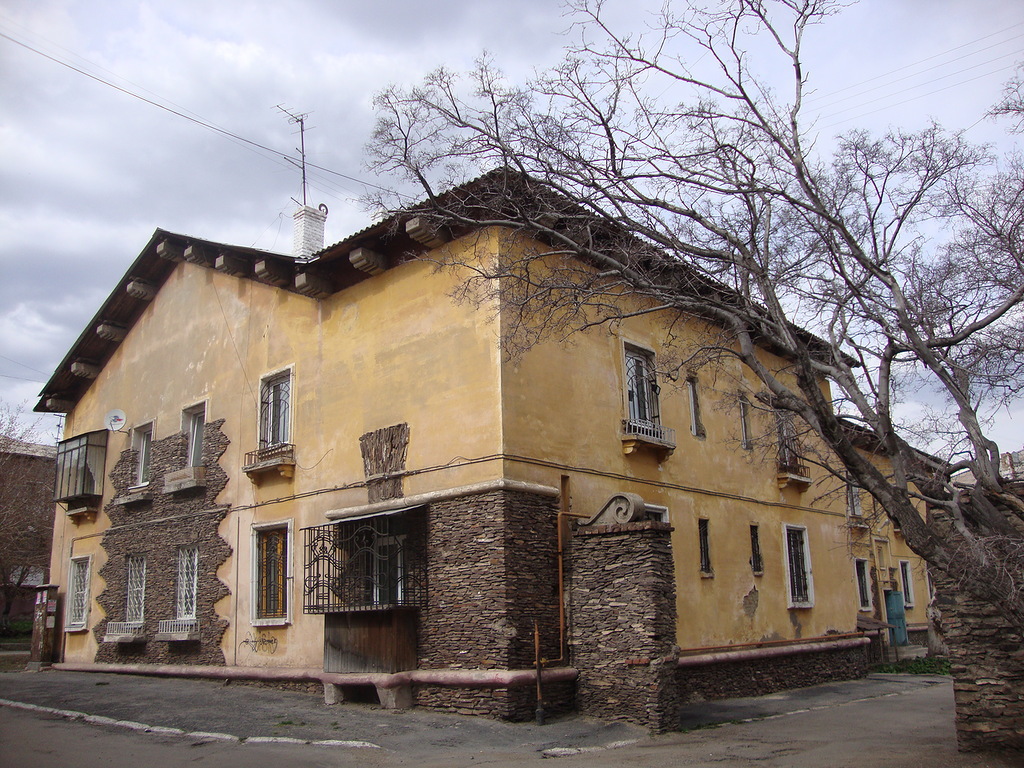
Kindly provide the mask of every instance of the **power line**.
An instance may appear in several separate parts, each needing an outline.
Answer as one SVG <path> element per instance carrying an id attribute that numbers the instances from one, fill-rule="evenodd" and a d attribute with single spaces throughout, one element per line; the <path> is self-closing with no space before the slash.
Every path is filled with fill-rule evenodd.
<path id="1" fill-rule="evenodd" d="M 49 375 L 44 371 L 42 371 L 19 361 L 8 357 L 0 354 L 0 358 L 16 364 L 23 367 L 40 374 L 45 375 Z"/>
<path id="2" fill-rule="evenodd" d="M 175 109 L 142 95 L 49 54 L 0 31 L 0 37 L 64 67 L 124 94 L 186 120 L 224 137 L 270 153 L 290 163 L 297 163 L 296 159 L 288 154 L 250 139 L 218 126 L 204 119 L 189 115 L 179 109 Z M 386 192 L 394 192 L 394 190 L 324 167 L 309 163 L 309 166 L 367 187 L 371 187 Z"/>

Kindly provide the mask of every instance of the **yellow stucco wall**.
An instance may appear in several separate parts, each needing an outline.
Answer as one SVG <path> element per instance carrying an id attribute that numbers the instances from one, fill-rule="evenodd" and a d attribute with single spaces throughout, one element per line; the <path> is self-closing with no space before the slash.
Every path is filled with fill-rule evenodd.
<path id="1" fill-rule="evenodd" d="M 126 411 L 129 427 L 154 421 L 156 441 L 182 430 L 181 410 L 205 401 L 207 422 L 222 419 L 230 444 L 220 463 L 231 479 L 217 501 L 233 508 L 219 530 L 234 552 L 217 573 L 232 592 L 216 608 L 230 624 L 221 644 L 228 665 L 319 666 L 322 657 L 323 617 L 301 614 L 301 527 L 325 523 L 327 511 L 367 504 L 366 487 L 342 488 L 365 478 L 358 436 L 402 421 L 410 425 L 406 496 L 504 477 L 556 488 L 568 476 L 573 513 L 591 516 L 612 494 L 629 491 L 668 509 L 676 569 L 679 646 L 687 648 L 816 636 L 854 630 L 858 606 L 842 487 L 820 472 L 810 471 L 815 482 L 806 490 L 778 487 L 771 413 L 755 412 L 751 425 L 757 439 L 750 450 L 740 445 L 737 392 L 758 389 L 734 360 L 697 371 L 705 436 L 692 435 L 684 378 L 662 380 L 661 421 L 678 432 L 675 453 L 661 461 L 650 450 L 624 454 L 620 424 L 625 413 L 624 344 L 666 354 L 664 317 L 649 314 L 574 335 L 569 343 L 546 340 L 514 360 L 501 356 L 495 305 L 453 301 L 449 296 L 465 275 L 411 260 L 320 301 L 187 263 L 180 263 L 67 420 L 66 437 L 103 427 L 103 416 L 114 407 Z M 297 465 L 293 479 L 267 474 L 254 484 L 241 470 L 246 452 L 257 448 L 260 378 L 281 370 L 292 370 L 292 437 Z M 290 624 L 280 627 L 252 626 L 252 526 L 287 521 L 292 526 Z M 100 537 L 108 519 L 101 513 L 97 521 L 75 524 L 58 515 L 52 573 L 65 585 L 70 555 L 93 554 L 92 595 L 102 591 Z M 784 549 L 784 525 L 806 528 L 814 593 L 813 608 L 789 608 Z M 453 255 L 499 252 L 499 233 L 487 231 L 445 246 Z M 66 635 L 66 660 L 90 661 L 96 652 L 91 632 Z M 713 577 L 700 574 L 697 535 L 698 518 L 708 518 Z M 765 571 L 754 575 L 750 565 L 750 525 L 758 525 Z M 274 656 L 256 654 L 243 642 L 255 632 L 278 640 Z M 129 444 L 128 434 L 110 434 L 106 473 Z M 674 328 L 676 355 L 692 342 L 701 329 L 695 325 Z M 909 621 L 922 621 L 927 594 L 922 588 Z M 90 625 L 103 618 L 93 602 Z"/>

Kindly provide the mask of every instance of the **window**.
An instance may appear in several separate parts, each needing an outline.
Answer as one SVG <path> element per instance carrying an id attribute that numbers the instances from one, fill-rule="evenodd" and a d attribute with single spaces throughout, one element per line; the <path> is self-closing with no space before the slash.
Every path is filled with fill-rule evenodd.
<path id="1" fill-rule="evenodd" d="M 129 624 L 142 626 L 144 619 L 146 571 L 146 559 L 144 555 L 129 555 L 126 560 L 127 574 L 126 609 L 126 620 Z"/>
<path id="2" fill-rule="evenodd" d="M 65 627 L 68 631 L 85 629 L 87 625 L 89 602 L 91 557 L 86 556 L 72 559 L 70 564 Z"/>
<path id="3" fill-rule="evenodd" d="M 704 438 L 706 434 L 702 420 L 699 396 L 698 381 L 696 376 L 691 376 L 686 379 L 686 384 L 689 402 L 691 432 L 694 436 Z"/>
<path id="4" fill-rule="evenodd" d="M 669 523 L 669 512 L 668 507 L 662 505 L 650 504 L 645 504 L 644 509 L 644 519 L 657 522 L 665 523 Z"/>
<path id="5" fill-rule="evenodd" d="M 89 496 L 101 496 L 103 491 L 103 480 L 108 431 L 100 430 L 65 440 L 58 444 L 56 458 L 56 479 L 54 501 L 66 501 Z"/>
<path id="6" fill-rule="evenodd" d="M 254 528 L 254 623 L 259 624 L 277 624 L 286 623 L 288 619 L 289 541 L 290 523 L 285 525 L 277 524 L 265 527 Z"/>
<path id="7" fill-rule="evenodd" d="M 847 485 L 847 511 L 849 516 L 858 518 L 863 516 L 863 512 L 861 500 L 861 488 L 855 483 L 848 478 Z"/>
<path id="8" fill-rule="evenodd" d="M 137 452 L 135 485 L 139 486 L 147 484 L 150 480 L 150 467 L 153 424 L 152 423 L 133 429 L 133 448 Z"/>
<path id="9" fill-rule="evenodd" d="M 759 538 L 759 526 L 751 523 L 750 528 L 751 556 L 750 561 L 752 572 L 756 575 L 762 575 L 764 570 L 763 559 Z"/>
<path id="10" fill-rule="evenodd" d="M 660 417 L 658 398 L 660 391 L 656 379 L 652 354 L 633 347 L 626 347 L 626 376 L 629 421 L 657 424 Z"/>
<path id="11" fill-rule="evenodd" d="M 776 409 L 775 413 L 778 441 L 778 460 L 780 469 L 797 474 L 803 474 L 805 470 L 801 461 L 794 414 L 792 412 Z"/>
<path id="12" fill-rule="evenodd" d="M 872 596 L 870 585 L 869 564 L 867 560 L 861 559 L 855 559 L 855 569 L 859 598 L 860 611 L 870 611 L 873 605 Z"/>
<path id="13" fill-rule="evenodd" d="M 785 544 L 787 575 L 789 587 L 789 607 L 794 608 L 811 607 L 813 603 L 813 586 L 811 577 L 810 558 L 805 528 L 786 525 L 785 530 Z"/>
<path id="14" fill-rule="evenodd" d="M 904 597 L 904 605 L 909 608 L 914 606 L 914 598 L 911 574 L 911 562 L 902 559 L 899 563 L 899 567 L 902 585 L 902 589 Z"/>
<path id="15" fill-rule="evenodd" d="M 702 574 L 709 575 L 713 573 L 710 554 L 709 529 L 709 519 L 698 519 L 698 531 L 700 562 L 700 570 Z"/>
<path id="16" fill-rule="evenodd" d="M 750 419 L 751 410 L 751 406 L 749 401 L 745 395 L 741 395 L 739 401 L 741 443 L 741 447 L 748 450 L 752 448 L 753 444 Z"/>
<path id="17" fill-rule="evenodd" d="M 203 466 L 203 445 L 205 422 L 205 405 L 200 405 L 183 412 L 183 427 L 187 440 L 187 447 L 186 462 L 189 467 Z"/>
<path id="18" fill-rule="evenodd" d="M 177 558 L 177 577 L 175 611 L 175 619 L 180 620 L 196 620 L 197 587 L 198 571 L 198 547 L 194 545 L 178 547 Z"/>
<path id="19" fill-rule="evenodd" d="M 287 371 L 264 379 L 261 386 L 261 391 L 259 447 L 263 449 L 289 443 L 290 433 L 290 402 L 291 372 Z"/>

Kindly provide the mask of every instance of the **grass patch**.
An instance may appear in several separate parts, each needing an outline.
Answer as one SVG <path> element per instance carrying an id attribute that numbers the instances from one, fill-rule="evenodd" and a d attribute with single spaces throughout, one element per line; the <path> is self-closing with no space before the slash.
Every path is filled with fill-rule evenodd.
<path id="1" fill-rule="evenodd" d="M 897 662 L 875 665 L 871 671 L 879 673 L 950 675 L 951 667 L 949 660 L 943 657 L 923 657 L 921 658 L 905 659 Z"/>
<path id="2" fill-rule="evenodd" d="M 22 654 L 12 654 L 0 656 L 0 673 L 19 672 L 23 672 L 30 658 L 30 654 L 26 652 Z"/>

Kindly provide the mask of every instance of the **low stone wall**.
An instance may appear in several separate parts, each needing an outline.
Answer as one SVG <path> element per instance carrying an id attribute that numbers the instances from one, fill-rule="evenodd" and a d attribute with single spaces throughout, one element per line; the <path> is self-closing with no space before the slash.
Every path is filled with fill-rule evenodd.
<path id="1" fill-rule="evenodd" d="M 864 677 L 868 671 L 868 645 L 836 650 L 813 650 L 788 656 L 731 662 L 719 662 L 697 667 L 679 668 L 676 679 L 681 696 L 686 702 L 764 695 L 783 690 L 805 687 L 822 683 Z"/>

